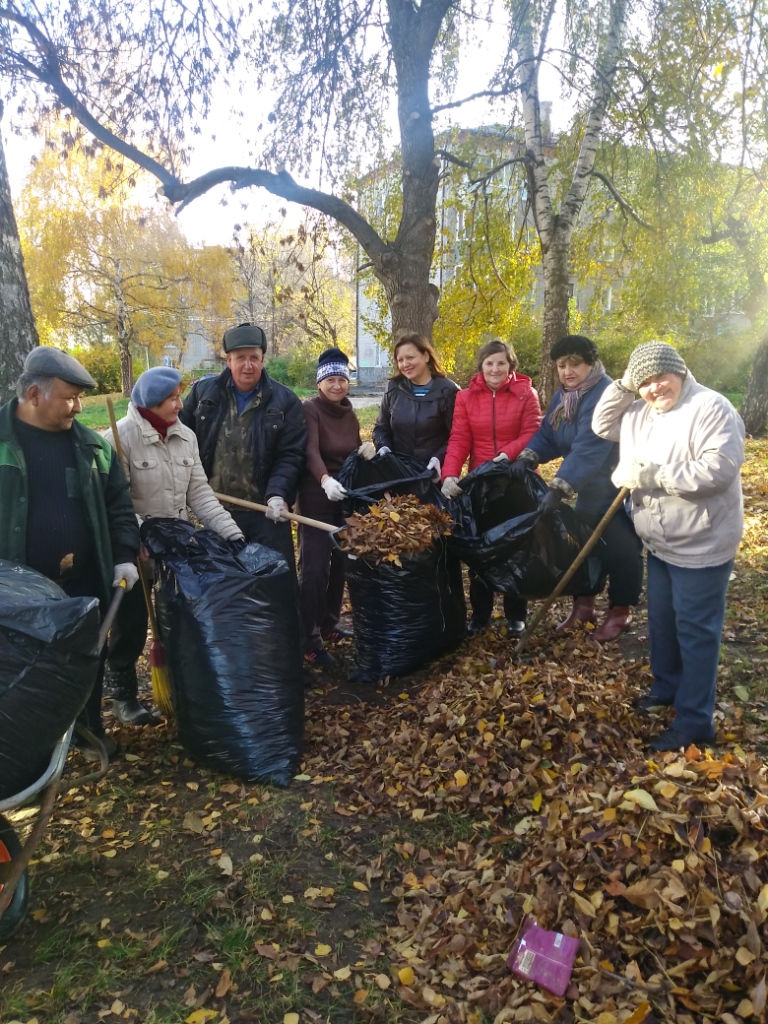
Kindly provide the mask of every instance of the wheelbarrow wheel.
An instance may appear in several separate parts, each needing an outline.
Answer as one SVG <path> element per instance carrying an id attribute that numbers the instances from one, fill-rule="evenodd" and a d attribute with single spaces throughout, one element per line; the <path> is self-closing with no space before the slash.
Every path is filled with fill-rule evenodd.
<path id="1" fill-rule="evenodd" d="M 26 870 L 19 881 L 10 904 L 0 918 L 0 941 L 7 940 L 20 926 L 26 918 L 29 890 L 28 874 Z M 21 853 L 21 845 L 12 826 L 4 817 L 0 814 L 0 868 L 9 863 Z"/>

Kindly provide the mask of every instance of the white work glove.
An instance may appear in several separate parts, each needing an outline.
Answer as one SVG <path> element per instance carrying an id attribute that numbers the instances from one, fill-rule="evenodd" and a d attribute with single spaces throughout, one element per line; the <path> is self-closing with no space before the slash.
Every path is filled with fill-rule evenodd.
<path id="1" fill-rule="evenodd" d="M 381 446 L 378 450 L 376 455 L 381 456 L 387 455 L 391 453 L 391 449 L 386 446 Z"/>
<path id="2" fill-rule="evenodd" d="M 500 463 L 505 461 L 509 461 L 509 457 L 506 453 L 502 452 L 495 457 L 491 460 L 495 463 Z"/>
<path id="3" fill-rule="evenodd" d="M 444 497 L 448 499 L 453 499 L 461 496 L 463 492 L 462 488 L 458 485 L 458 477 L 447 477 L 442 486 L 441 491 Z"/>
<path id="4" fill-rule="evenodd" d="M 619 466 L 614 474 L 614 481 L 618 487 L 626 487 L 631 490 L 646 490 L 663 489 L 660 478 L 662 470 L 661 466 L 651 463 L 645 463 L 634 460 L 628 469 L 621 471 Z"/>
<path id="5" fill-rule="evenodd" d="M 427 464 L 427 469 L 432 471 L 432 481 L 439 484 L 441 473 L 441 465 L 440 460 L 435 457 L 432 457 Z"/>
<path id="6" fill-rule="evenodd" d="M 112 587 L 117 587 L 124 578 L 126 581 L 126 592 L 131 590 L 139 578 L 138 571 L 134 563 L 120 563 L 115 565 L 113 578 Z"/>
<path id="7" fill-rule="evenodd" d="M 267 509 L 264 514 L 269 519 L 275 523 L 283 521 L 283 513 L 288 511 L 288 507 L 284 499 L 278 496 L 271 496 L 267 502 Z"/>
<path id="8" fill-rule="evenodd" d="M 372 460 L 376 454 L 375 446 L 370 442 L 363 442 L 357 450 L 357 455 L 367 461 Z"/>
<path id="9" fill-rule="evenodd" d="M 331 501 L 339 501 L 347 496 L 347 491 L 336 479 L 331 476 L 326 476 L 321 484 L 327 498 Z"/>

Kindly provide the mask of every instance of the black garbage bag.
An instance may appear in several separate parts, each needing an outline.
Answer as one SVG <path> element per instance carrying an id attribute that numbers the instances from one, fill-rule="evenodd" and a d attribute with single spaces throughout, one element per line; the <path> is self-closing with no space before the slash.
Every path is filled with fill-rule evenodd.
<path id="1" fill-rule="evenodd" d="M 511 463 L 486 462 L 462 480 L 463 496 L 447 505 L 455 523 L 448 541 L 450 549 L 476 573 L 493 590 L 532 599 L 548 597 L 591 535 L 593 528 L 584 522 L 570 506 L 563 505 L 553 513 L 539 513 L 538 504 L 548 485 L 531 469 L 522 474 L 512 471 Z M 604 541 L 600 540 L 566 587 L 564 594 L 585 596 L 599 593 L 604 585 L 606 574 Z"/>
<path id="2" fill-rule="evenodd" d="M 365 513 L 370 506 L 383 497 L 386 491 L 395 496 L 413 494 L 423 503 L 431 503 L 442 507 L 443 501 L 439 487 L 432 480 L 432 474 L 422 462 L 406 454 L 392 453 L 366 460 L 353 451 L 346 459 L 337 475 L 337 479 L 349 493 L 343 504 L 343 510 L 345 517 L 355 513 Z"/>
<path id="3" fill-rule="evenodd" d="M 444 538 L 440 538 L 429 550 L 411 558 L 402 558 L 402 567 L 390 562 L 375 565 L 345 553 L 345 571 L 353 613 L 355 645 L 355 667 L 350 677 L 354 681 L 374 682 L 387 676 L 403 675 L 456 648 L 465 636 L 466 612 L 460 571 L 455 573 Z"/>
<path id="4" fill-rule="evenodd" d="M 86 597 L 70 598 L 58 585 L 32 569 L 10 561 L 0 560 L 0 799 L 7 799 L 24 790 L 42 776 L 55 746 L 84 707 L 96 679 L 99 663 L 97 644 L 100 620 L 98 599 Z"/>
<path id="5" fill-rule="evenodd" d="M 147 519 L 141 529 L 141 539 L 158 565 L 158 616 L 170 671 L 172 696 L 181 741 L 190 755 L 224 772 L 249 780 L 264 780 L 287 786 L 300 760 L 304 717 L 304 680 L 299 617 L 294 576 L 280 553 L 253 542 L 235 556 L 226 542 L 211 530 L 197 530 L 185 520 Z"/>

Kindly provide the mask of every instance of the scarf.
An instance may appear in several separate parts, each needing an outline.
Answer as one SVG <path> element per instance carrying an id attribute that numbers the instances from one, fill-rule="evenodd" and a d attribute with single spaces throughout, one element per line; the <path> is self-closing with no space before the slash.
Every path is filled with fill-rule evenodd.
<path id="1" fill-rule="evenodd" d="M 562 422 L 568 423 L 572 422 L 577 412 L 581 399 L 603 376 L 605 372 L 602 362 L 598 359 L 593 366 L 589 374 L 575 389 L 567 390 L 561 386 L 558 393 L 559 399 L 558 403 L 549 415 L 548 420 L 555 431 Z"/>
<path id="2" fill-rule="evenodd" d="M 175 421 L 169 422 L 163 419 L 151 410 L 137 405 L 137 409 L 142 417 L 150 423 L 158 432 L 165 441 L 168 430 Z"/>

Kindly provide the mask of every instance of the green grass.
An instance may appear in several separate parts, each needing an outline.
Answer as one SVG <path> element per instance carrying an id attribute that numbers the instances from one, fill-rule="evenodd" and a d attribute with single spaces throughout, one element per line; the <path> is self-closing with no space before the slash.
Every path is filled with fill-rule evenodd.
<path id="1" fill-rule="evenodd" d="M 119 394 L 108 396 L 100 395 L 83 398 L 83 410 L 78 416 L 79 422 L 95 430 L 105 429 L 109 427 L 109 417 L 106 402 L 106 397 L 112 397 L 114 405 L 116 419 L 119 419 L 125 415 L 129 403 L 128 399 Z"/>

